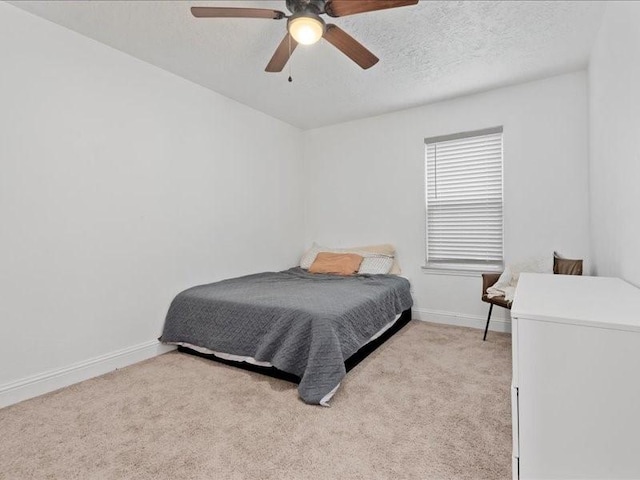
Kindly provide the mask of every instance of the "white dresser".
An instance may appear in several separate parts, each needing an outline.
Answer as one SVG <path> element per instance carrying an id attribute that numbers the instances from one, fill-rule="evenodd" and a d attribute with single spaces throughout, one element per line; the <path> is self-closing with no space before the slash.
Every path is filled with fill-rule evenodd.
<path id="1" fill-rule="evenodd" d="M 616 278 L 571 276 L 543 274 L 521 274 L 512 308 L 513 374 L 512 400 L 513 414 L 513 478 L 528 479 L 640 479 L 640 289 Z"/>

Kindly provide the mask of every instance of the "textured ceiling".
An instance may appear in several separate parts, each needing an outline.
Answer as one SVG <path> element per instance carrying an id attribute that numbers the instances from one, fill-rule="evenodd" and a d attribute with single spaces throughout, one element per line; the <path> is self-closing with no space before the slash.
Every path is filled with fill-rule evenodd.
<path id="1" fill-rule="evenodd" d="M 416 6 L 368 13 L 330 20 L 351 34 L 380 58 L 380 63 L 365 72 L 324 40 L 315 45 L 297 47 L 291 62 L 293 83 L 287 82 L 288 68 L 281 74 L 267 74 L 263 70 L 286 31 L 286 21 L 247 19 L 194 19 L 189 12 L 189 6 L 254 6 L 284 10 L 284 1 L 14 1 L 10 3 L 174 73 L 291 124 L 306 129 L 374 115 L 492 88 L 584 68 L 605 8 L 601 2 L 513 1 L 458 2 L 421 1 Z"/>

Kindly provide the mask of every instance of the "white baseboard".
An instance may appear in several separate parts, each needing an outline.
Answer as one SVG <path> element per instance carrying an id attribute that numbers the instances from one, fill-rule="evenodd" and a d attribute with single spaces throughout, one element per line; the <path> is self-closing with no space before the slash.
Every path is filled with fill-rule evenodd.
<path id="1" fill-rule="evenodd" d="M 425 309 L 414 309 L 412 311 L 412 317 L 418 320 L 436 323 L 475 328 L 484 330 L 486 323 L 486 317 L 452 312 L 440 311 Z M 504 319 L 497 315 L 495 309 L 490 322 L 489 330 L 493 331 L 511 333 L 511 322 Z"/>
<path id="2" fill-rule="evenodd" d="M 0 408 L 68 386 L 150 358 L 168 352 L 176 347 L 161 344 L 156 339 L 80 362 L 66 367 L 31 376 L 0 386 Z"/>

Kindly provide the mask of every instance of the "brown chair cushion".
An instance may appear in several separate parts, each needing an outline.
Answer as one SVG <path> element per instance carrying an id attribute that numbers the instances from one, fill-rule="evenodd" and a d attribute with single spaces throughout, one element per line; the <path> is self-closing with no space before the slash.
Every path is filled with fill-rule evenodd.
<path id="1" fill-rule="evenodd" d="M 482 295 L 486 294 L 487 289 L 494 285 L 499 279 L 502 273 L 503 272 L 499 273 L 483 273 L 482 276 L 483 285 L 482 286 Z"/>
<path id="2" fill-rule="evenodd" d="M 553 270 L 554 274 L 569 275 L 582 275 L 583 271 L 583 259 L 568 259 L 560 257 L 555 251 L 554 253 L 554 263 Z"/>
<path id="3" fill-rule="evenodd" d="M 511 309 L 512 303 L 507 301 L 504 296 L 500 296 L 491 298 L 489 298 L 486 294 L 482 296 L 482 301 L 488 303 L 500 306 L 504 308 Z"/>
<path id="4" fill-rule="evenodd" d="M 483 282 L 482 301 L 488 303 L 500 306 L 504 308 L 511 309 L 511 303 L 506 300 L 504 296 L 493 297 L 489 298 L 486 292 L 488 288 L 494 285 L 498 280 L 502 273 L 483 273 L 482 278 Z"/>

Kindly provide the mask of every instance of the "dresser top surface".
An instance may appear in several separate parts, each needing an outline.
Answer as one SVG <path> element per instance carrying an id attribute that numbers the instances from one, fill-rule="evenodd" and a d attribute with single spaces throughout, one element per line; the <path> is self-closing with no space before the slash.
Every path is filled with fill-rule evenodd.
<path id="1" fill-rule="evenodd" d="M 519 280 L 511 313 L 513 317 L 614 329 L 640 331 L 640 289 L 618 278 L 526 273 L 522 273 Z"/>

